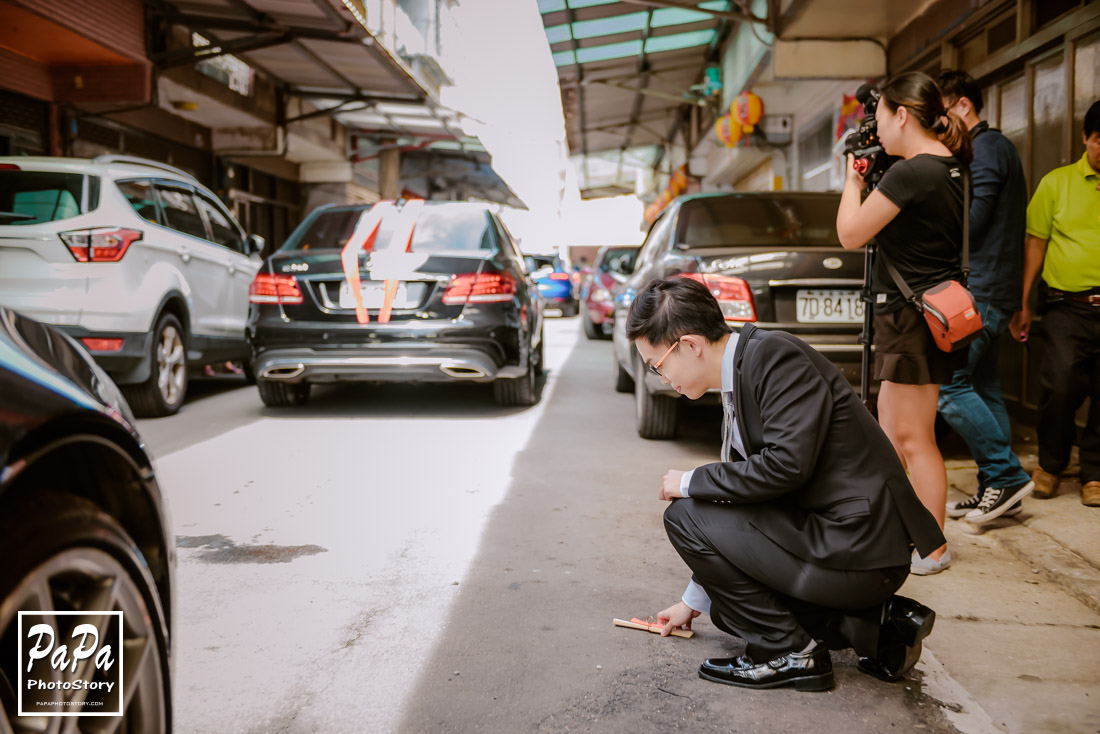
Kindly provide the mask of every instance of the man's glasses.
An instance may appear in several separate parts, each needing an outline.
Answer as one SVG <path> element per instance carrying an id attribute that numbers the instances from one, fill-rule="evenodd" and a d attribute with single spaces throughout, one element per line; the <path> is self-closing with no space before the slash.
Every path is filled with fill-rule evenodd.
<path id="1" fill-rule="evenodd" d="M 654 363 L 647 366 L 650 371 L 657 376 L 663 378 L 663 375 L 660 371 L 660 366 L 671 353 L 679 344 L 681 340 L 677 339 L 664 354 L 661 358 Z"/>

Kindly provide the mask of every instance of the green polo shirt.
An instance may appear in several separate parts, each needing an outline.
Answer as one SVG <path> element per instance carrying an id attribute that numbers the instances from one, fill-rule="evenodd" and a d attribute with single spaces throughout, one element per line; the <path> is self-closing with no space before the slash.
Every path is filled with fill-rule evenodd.
<path id="1" fill-rule="evenodd" d="M 1042 275 L 1043 280 L 1052 288 L 1067 291 L 1083 291 L 1100 286 L 1100 175 L 1089 164 L 1084 154 L 1078 162 L 1052 170 L 1043 177 L 1027 208 L 1026 230 L 1029 235 L 1048 241 Z"/>

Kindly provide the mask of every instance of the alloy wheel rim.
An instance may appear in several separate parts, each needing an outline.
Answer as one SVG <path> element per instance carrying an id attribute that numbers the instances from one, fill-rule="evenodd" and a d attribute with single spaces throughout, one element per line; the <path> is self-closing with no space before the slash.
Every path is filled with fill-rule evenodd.
<path id="1" fill-rule="evenodd" d="M 168 709 L 162 672 L 163 663 L 155 629 L 141 589 L 113 556 L 96 548 L 80 547 L 61 551 L 31 571 L 8 597 L 0 601 L 0 646 L 15 648 L 18 632 L 18 610 L 50 612 L 88 610 L 122 612 L 122 651 L 114 650 L 115 665 L 123 665 L 122 717 L 16 717 L 17 660 L 0 660 L 0 731 L 13 733 L 80 734 L 87 732 L 166 732 L 168 723 Z M 38 700 L 86 701 L 98 699 L 99 693 L 86 691 L 50 691 L 31 695 L 24 691 L 24 709 Z M 106 615 L 90 616 L 79 620 L 96 625 L 101 645 L 118 638 L 118 617 Z M 53 678 L 60 681 L 64 671 L 51 671 Z M 57 645 L 70 642 L 59 637 Z"/>
<path id="2" fill-rule="evenodd" d="M 184 387 L 185 371 L 186 367 L 183 343 L 178 331 L 173 325 L 167 325 L 162 332 L 157 346 L 158 386 L 162 397 L 168 405 L 175 405 L 180 401 Z"/>

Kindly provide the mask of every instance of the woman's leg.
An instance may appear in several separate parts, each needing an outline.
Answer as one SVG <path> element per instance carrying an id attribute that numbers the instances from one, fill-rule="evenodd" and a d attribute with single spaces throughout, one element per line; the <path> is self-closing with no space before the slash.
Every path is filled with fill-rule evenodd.
<path id="1" fill-rule="evenodd" d="M 946 468 L 935 439 L 934 427 L 938 402 L 939 386 L 935 384 L 911 385 L 882 381 L 879 395 L 879 416 L 881 426 L 904 461 L 909 473 L 911 483 L 922 503 L 934 516 L 942 529 L 944 525 L 947 488 Z M 933 552 L 930 557 L 938 560 L 946 548 L 946 544 Z"/>

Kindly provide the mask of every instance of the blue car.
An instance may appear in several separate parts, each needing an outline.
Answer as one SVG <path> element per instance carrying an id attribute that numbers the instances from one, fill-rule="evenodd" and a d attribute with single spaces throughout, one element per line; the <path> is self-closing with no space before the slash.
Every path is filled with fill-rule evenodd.
<path id="1" fill-rule="evenodd" d="M 532 278 L 536 283 L 547 307 L 560 309 L 562 316 L 576 316 L 579 312 L 579 302 L 576 285 L 567 264 L 557 255 L 526 255 L 525 261 Z"/>

